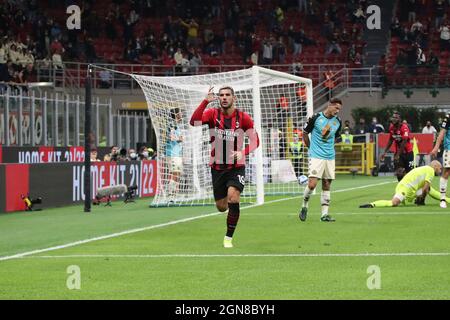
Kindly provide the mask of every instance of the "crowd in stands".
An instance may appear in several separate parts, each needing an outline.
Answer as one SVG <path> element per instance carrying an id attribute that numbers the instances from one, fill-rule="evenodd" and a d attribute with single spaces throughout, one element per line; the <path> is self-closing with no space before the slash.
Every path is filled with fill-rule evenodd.
<path id="1" fill-rule="evenodd" d="M 103 157 L 103 159 L 99 159 L 97 150 L 94 147 L 91 151 L 91 158 L 90 156 L 92 162 L 102 161 L 115 162 L 130 161 L 155 160 L 157 156 L 157 152 L 152 149 L 151 147 L 141 146 L 137 152 L 134 148 L 127 149 L 123 148 L 121 149 L 115 145 L 110 148 L 111 152 Z"/>
<path id="2" fill-rule="evenodd" d="M 2 69 L 0 81 L 29 82 L 35 60 L 42 60 L 44 65 L 52 64 L 57 68 L 63 68 L 63 61 L 157 64 L 175 67 L 178 73 L 195 73 L 201 65 L 220 65 L 222 57 L 239 57 L 227 63 L 252 65 L 259 64 L 278 64 L 308 62 L 303 56 L 305 48 L 312 47 L 312 51 L 341 57 L 343 62 L 349 61 L 361 66 L 363 54 L 362 27 L 365 20 L 365 10 L 368 0 L 333 1 L 317 0 L 284 0 L 276 1 L 254 0 L 250 1 L 232 0 L 200 0 L 193 2 L 185 0 L 129 0 L 123 1 L 111 0 L 100 3 L 90 0 L 80 1 L 82 30 L 67 30 L 65 23 L 68 16 L 65 11 L 72 1 L 7 0 L 0 8 L 0 62 Z"/>
<path id="3" fill-rule="evenodd" d="M 377 118 L 373 116 L 371 123 L 367 124 L 365 119 L 362 116 L 355 125 L 356 126 L 352 127 L 349 120 L 345 120 L 343 127 L 351 134 L 356 135 L 375 134 L 384 133 L 388 133 L 389 126 L 390 122 L 386 127 L 382 125 L 384 124 L 379 123 Z M 428 120 L 421 129 L 420 131 L 425 134 L 426 133 L 430 133 L 434 134 L 434 139 L 438 133 L 436 129 L 432 124 L 432 122 Z M 407 120 L 403 120 L 403 124 L 407 124 L 411 132 L 415 132 L 414 131 L 411 125 Z"/>
<path id="4" fill-rule="evenodd" d="M 162 56 L 164 63 L 168 65 L 175 64 L 179 72 L 186 73 L 194 70 L 188 67 L 193 65 L 197 67 L 202 62 L 212 65 L 218 64 L 216 56 L 233 53 L 233 49 L 239 52 L 240 59 L 233 62 L 246 65 L 263 65 L 293 63 L 293 69 L 299 64 L 305 47 L 315 47 L 314 51 L 319 51 L 319 46 L 323 45 L 323 52 L 327 55 L 334 54 L 339 55 L 343 54 L 342 46 L 348 47 L 348 62 L 362 64 L 362 57 L 365 44 L 362 40 L 362 16 L 360 12 L 365 11 L 366 1 L 349 1 L 344 3 L 320 1 L 253 1 L 245 10 L 241 1 L 219 1 L 214 2 L 218 7 L 204 5 L 204 12 L 196 16 L 194 11 L 187 9 L 186 13 L 187 22 L 180 18 L 176 19 L 169 15 L 164 24 L 162 39 L 158 48 L 157 43 L 149 47 L 153 58 L 157 58 L 158 51 Z M 223 32 L 212 25 L 218 18 L 223 20 L 224 24 Z M 305 29 L 310 22 L 315 23 L 320 33 L 311 34 L 312 28 Z M 294 24 L 295 19 L 286 19 L 287 12 L 293 12 L 299 23 Z M 346 27 L 346 23 L 353 23 L 350 33 Z M 155 39 L 150 30 L 147 39 Z M 207 61 L 202 61 L 201 54 L 207 57 Z M 347 60 L 344 55 L 342 62 Z M 318 34 L 322 39 L 316 39 Z M 261 23 L 265 28 L 260 28 Z"/>
<path id="5" fill-rule="evenodd" d="M 29 32 L 32 29 L 30 23 L 38 21 L 38 6 L 37 1 L 33 0 L 29 1 L 13 1 L 2 1 L 0 8 L 0 86 L 7 84 L 25 84 L 35 79 L 35 72 L 34 65 L 37 58 L 38 47 L 38 43 L 35 36 Z"/>
<path id="6" fill-rule="evenodd" d="M 447 65 L 447 60 L 450 47 L 450 21 L 448 15 L 450 12 L 450 1 L 446 0 L 434 0 L 430 1 L 416 0 L 400 0 L 398 9 L 391 25 L 391 33 L 393 40 L 391 51 L 395 56 L 396 62 L 396 66 L 406 66 L 409 74 L 417 74 L 417 68 L 422 67 L 428 67 L 434 75 L 439 72 L 439 69 L 442 64 Z"/>

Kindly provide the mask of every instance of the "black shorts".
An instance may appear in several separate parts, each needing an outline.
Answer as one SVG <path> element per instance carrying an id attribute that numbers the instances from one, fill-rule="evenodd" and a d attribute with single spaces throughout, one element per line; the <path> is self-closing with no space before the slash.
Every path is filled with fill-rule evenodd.
<path id="1" fill-rule="evenodd" d="M 236 188 L 241 192 L 244 190 L 245 182 L 245 167 L 240 167 L 227 170 L 216 170 L 212 168 L 211 169 L 213 188 L 214 197 L 216 201 L 227 197 L 229 187 L 232 186 Z"/>
<path id="2" fill-rule="evenodd" d="M 395 162 L 395 169 L 402 168 L 406 169 L 405 170 L 405 174 L 409 172 L 413 169 L 414 169 L 414 156 L 413 152 L 408 152 L 410 153 L 404 153 L 400 155 L 399 160 L 396 164 Z"/>

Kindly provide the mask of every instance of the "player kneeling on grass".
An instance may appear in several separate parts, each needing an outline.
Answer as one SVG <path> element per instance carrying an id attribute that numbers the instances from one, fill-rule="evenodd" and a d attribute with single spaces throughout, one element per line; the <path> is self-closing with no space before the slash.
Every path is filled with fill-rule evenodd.
<path id="1" fill-rule="evenodd" d="M 390 200 L 381 200 L 359 206 L 362 208 L 389 207 L 396 207 L 401 204 L 411 204 L 415 202 L 416 204 L 421 205 L 425 204 L 424 201 L 427 195 L 429 195 L 436 200 L 440 200 L 440 193 L 437 191 L 431 188 L 431 183 L 434 177 L 439 175 L 441 173 L 442 167 L 439 161 L 435 160 L 428 165 L 416 168 L 406 174 L 403 178 L 397 185 L 394 197 Z M 446 198 L 447 202 L 450 202 L 450 198 Z"/>
<path id="2" fill-rule="evenodd" d="M 206 97 L 201 103 L 192 115 L 190 123 L 193 126 L 208 125 L 210 129 L 210 140 L 212 147 L 210 164 L 212 177 L 213 191 L 217 209 L 221 212 L 228 210 L 227 223 L 227 230 L 223 244 L 225 248 L 233 248 L 232 239 L 240 214 L 240 195 L 244 189 L 245 181 L 245 157 L 259 146 L 259 140 L 258 135 L 254 129 L 254 124 L 252 118 L 246 113 L 236 108 L 235 105 L 236 97 L 233 89 L 229 86 L 225 86 L 219 89 L 219 97 L 215 96 L 213 91 L 213 87 L 210 88 Z M 220 108 L 213 107 L 206 110 L 207 106 L 217 100 L 219 101 Z M 244 148 L 245 135 L 249 138 L 249 144 Z"/>

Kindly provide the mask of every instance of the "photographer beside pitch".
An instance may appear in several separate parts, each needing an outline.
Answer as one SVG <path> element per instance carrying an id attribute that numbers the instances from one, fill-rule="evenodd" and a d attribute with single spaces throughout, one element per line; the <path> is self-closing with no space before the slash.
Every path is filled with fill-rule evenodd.
<path id="1" fill-rule="evenodd" d="M 321 210 L 321 216 L 320 220 L 324 222 L 334 222 L 335 220 L 328 213 L 331 196 L 330 188 L 332 182 L 335 178 L 335 140 L 339 137 L 342 124 L 341 120 L 337 115 L 342 108 L 342 100 L 333 97 L 330 101 L 326 109 L 322 112 L 316 114 L 305 124 L 303 137 L 305 145 L 309 149 L 308 153 L 309 157 L 309 177 L 307 186 L 305 188 L 302 208 L 299 217 L 301 221 L 306 221 L 309 199 L 317 185 L 318 179 L 322 179 Z M 311 141 L 308 135 L 311 134 Z"/>
<path id="2" fill-rule="evenodd" d="M 252 118 L 246 113 L 237 109 L 235 105 L 236 99 L 233 87 L 225 86 L 219 89 L 219 97 L 215 97 L 211 86 L 206 97 L 197 108 L 192 115 L 190 122 L 191 126 L 199 126 L 207 124 L 210 130 L 210 142 L 212 146 L 210 162 L 214 196 L 217 209 L 221 212 L 225 212 L 228 208 L 227 225 L 227 230 L 223 244 L 225 248 L 233 248 L 232 239 L 240 214 L 240 195 L 244 189 L 245 181 L 245 157 L 259 146 L 259 138 L 257 133 L 254 129 L 254 124 Z M 220 108 L 212 108 L 205 110 L 210 103 L 219 99 Z M 249 145 L 244 148 L 245 135 L 249 137 Z"/>

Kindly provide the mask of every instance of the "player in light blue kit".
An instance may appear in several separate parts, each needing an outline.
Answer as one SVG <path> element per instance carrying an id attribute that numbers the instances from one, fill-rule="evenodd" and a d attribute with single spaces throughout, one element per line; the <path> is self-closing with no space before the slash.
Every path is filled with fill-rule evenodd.
<path id="1" fill-rule="evenodd" d="M 441 125 L 441 129 L 437 139 L 434 147 L 430 154 L 435 157 L 439 151 L 439 149 L 443 141 L 443 166 L 442 175 L 440 179 L 440 191 L 441 195 L 440 208 L 447 208 L 446 197 L 447 185 L 450 174 L 450 114 L 447 114 L 444 120 Z"/>
<path id="2" fill-rule="evenodd" d="M 342 107 L 342 100 L 335 98 L 331 99 L 326 109 L 322 112 L 316 114 L 305 123 L 303 137 L 305 145 L 309 148 L 309 175 L 308 184 L 305 188 L 302 208 L 299 217 L 301 221 L 305 221 L 307 216 L 309 199 L 317 185 L 318 179 L 322 179 L 321 208 L 321 221 L 326 222 L 332 222 L 336 220 L 328 214 L 330 199 L 330 189 L 331 183 L 335 178 L 335 140 L 339 137 L 342 124 L 340 119 L 337 116 Z M 311 133 L 311 138 L 308 137 Z"/>
<path id="3" fill-rule="evenodd" d="M 183 140 L 183 135 L 180 126 L 182 119 L 182 114 L 178 107 L 171 110 L 171 114 L 172 122 L 169 128 L 169 138 L 167 141 L 165 151 L 166 158 L 169 171 L 168 188 L 168 192 L 169 198 L 173 198 L 175 195 L 179 187 L 180 177 L 182 172 L 183 166 L 183 160 L 182 156 L 183 152 L 182 144 Z"/>

